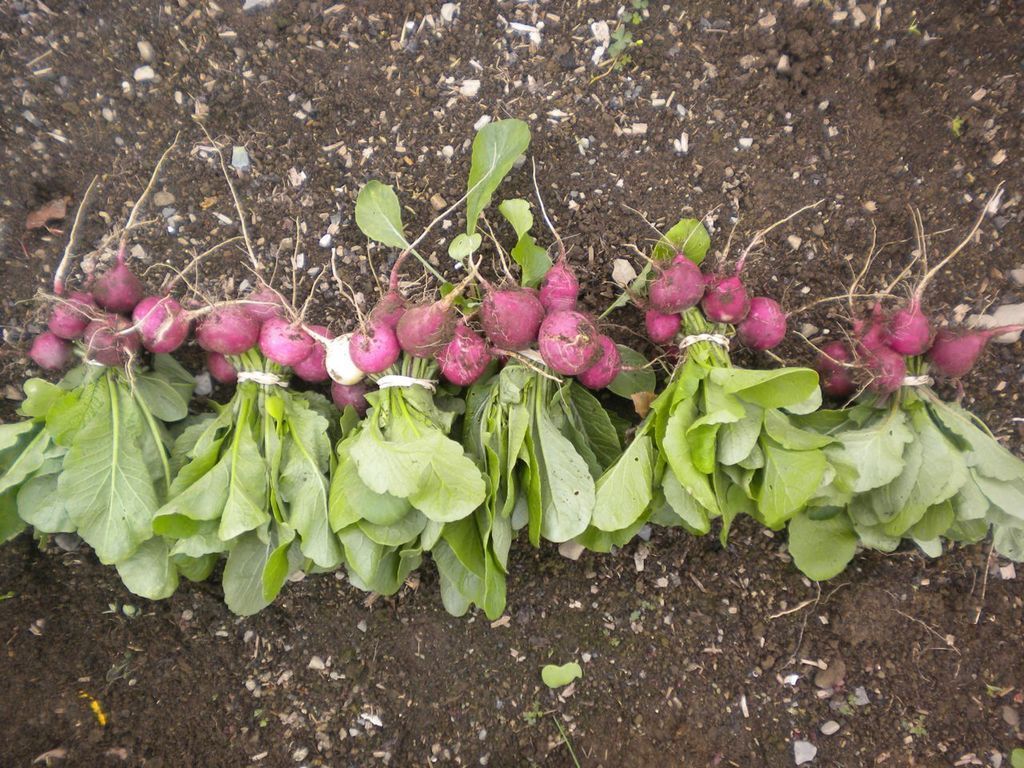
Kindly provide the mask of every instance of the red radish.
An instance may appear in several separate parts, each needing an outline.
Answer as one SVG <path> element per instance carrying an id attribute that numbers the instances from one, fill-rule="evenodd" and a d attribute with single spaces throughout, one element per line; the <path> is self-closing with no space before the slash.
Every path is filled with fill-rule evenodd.
<path id="1" fill-rule="evenodd" d="M 349 353 L 352 360 L 359 369 L 370 374 L 380 373 L 393 365 L 399 358 L 401 351 L 395 331 L 384 321 L 376 321 L 370 320 L 365 329 L 354 332 L 349 339 Z"/>
<path id="2" fill-rule="evenodd" d="M 545 308 L 536 292 L 529 289 L 517 288 L 495 290 L 488 290 L 481 306 L 480 315 L 481 323 L 487 337 L 497 348 L 512 351 L 524 349 L 532 345 L 537 338 L 538 331 L 545 314 Z"/>
<path id="3" fill-rule="evenodd" d="M 648 285 L 648 297 L 651 308 L 664 314 L 675 314 L 695 306 L 701 299 L 705 292 L 705 282 L 699 267 L 689 259 L 683 256 L 675 259 L 667 266 L 660 269 L 660 274 Z"/>
<path id="4" fill-rule="evenodd" d="M 141 282 L 126 264 L 123 255 L 119 254 L 115 265 L 94 281 L 91 289 L 93 297 L 99 306 L 112 312 L 129 313 L 143 297 L 144 289 Z"/>
<path id="5" fill-rule="evenodd" d="M 406 299 L 396 290 L 389 290 L 371 311 L 369 317 L 370 322 L 382 322 L 394 329 L 406 310 Z"/>
<path id="6" fill-rule="evenodd" d="M 315 343 L 311 352 L 306 358 L 292 366 L 293 372 L 302 380 L 311 383 L 318 383 L 327 380 L 328 376 L 326 365 L 326 350 L 323 344 Z M 324 326 L 314 325 L 308 327 L 311 332 L 326 338 L 330 337 L 330 330 Z"/>
<path id="7" fill-rule="evenodd" d="M 445 298 L 440 301 L 416 305 L 406 310 L 398 322 L 396 328 L 396 333 L 401 349 L 412 357 L 427 358 L 438 355 L 454 336 L 455 318 L 451 315 L 450 304 Z"/>
<path id="8" fill-rule="evenodd" d="M 546 272 L 539 289 L 539 299 L 546 311 L 569 310 L 575 309 L 580 289 L 579 282 L 572 269 L 564 261 L 560 260 Z"/>
<path id="9" fill-rule="evenodd" d="M 919 299 L 915 296 L 908 306 L 894 313 L 887 325 L 886 343 L 893 350 L 903 355 L 914 356 L 923 354 L 930 346 L 932 339 L 932 328 L 928 318 L 921 309 Z"/>
<path id="10" fill-rule="evenodd" d="M 601 353 L 600 335 L 592 320 L 580 312 L 569 310 L 562 310 L 548 314 L 542 323 L 539 333 L 539 351 L 545 363 L 553 370 L 561 375 L 574 376 L 584 371 L 596 362 Z"/>
<path id="11" fill-rule="evenodd" d="M 199 325 L 196 331 L 196 340 L 200 347 L 207 351 L 216 352 L 225 355 L 238 355 L 248 350 L 256 344 L 260 336 L 260 324 L 243 304 L 225 304 L 214 308 Z"/>
<path id="12" fill-rule="evenodd" d="M 259 336 L 259 344 L 262 354 L 268 359 L 282 366 L 290 366 L 302 361 L 312 352 L 314 344 L 313 340 L 299 325 L 281 317 L 273 316 L 263 322 Z"/>
<path id="13" fill-rule="evenodd" d="M 622 370 L 621 356 L 617 347 L 612 339 L 605 335 L 600 335 L 599 341 L 602 352 L 600 358 L 591 366 L 576 376 L 577 380 L 586 387 L 593 390 L 603 389 L 610 385 Z"/>
<path id="14" fill-rule="evenodd" d="M 743 320 L 749 311 L 751 303 L 746 290 L 738 276 L 729 276 L 709 275 L 706 282 L 706 289 L 702 301 L 702 308 L 706 317 L 712 322 L 737 324 Z"/>
<path id="15" fill-rule="evenodd" d="M 852 355 L 849 349 L 843 342 L 835 341 L 824 345 L 815 366 L 822 378 L 822 389 L 827 395 L 841 399 L 848 398 L 856 392 L 857 387 L 851 375 L 850 368 L 846 365 L 852 361 Z"/>
<path id="16" fill-rule="evenodd" d="M 853 331 L 857 339 L 858 353 L 866 354 L 886 345 L 888 332 L 885 315 L 880 303 L 876 303 L 868 320 L 857 319 L 853 320 Z"/>
<path id="17" fill-rule="evenodd" d="M 460 386 L 468 386 L 474 383 L 483 373 L 492 358 L 485 341 L 477 332 L 467 326 L 461 319 L 456 326 L 454 338 L 437 357 L 441 373 L 447 381 Z"/>
<path id="18" fill-rule="evenodd" d="M 744 345 L 751 349 L 761 351 L 771 349 L 778 345 L 784 337 L 787 329 L 787 318 L 779 303 L 768 297 L 755 297 L 751 300 L 748 315 L 737 325 L 737 336 Z"/>
<path id="19" fill-rule="evenodd" d="M 677 314 L 665 314 L 652 309 L 645 312 L 645 325 L 649 339 L 656 344 L 667 344 L 675 338 L 681 328 L 681 317 Z"/>
<path id="20" fill-rule="evenodd" d="M 237 381 L 238 372 L 229 360 L 222 354 L 215 352 L 206 352 L 206 367 L 213 379 L 223 384 L 231 384 Z"/>
<path id="21" fill-rule="evenodd" d="M 84 336 L 88 359 L 110 367 L 125 365 L 141 348 L 141 339 L 133 329 L 133 325 L 123 316 L 110 314 L 103 319 L 91 322 L 85 331 Z"/>
<path id="22" fill-rule="evenodd" d="M 972 330 L 953 330 L 945 328 L 939 330 L 928 352 L 927 357 L 932 369 L 941 376 L 958 379 L 968 373 L 975 364 L 988 342 L 994 337 L 1009 333 L 1014 333 L 1024 329 L 1024 325 L 1009 325 L 1000 327 Z"/>
<path id="23" fill-rule="evenodd" d="M 284 300 L 278 292 L 268 287 L 264 287 L 248 294 L 243 301 L 243 305 L 250 315 L 260 322 L 266 321 L 272 317 L 279 317 L 283 315 L 285 306 Z"/>
<path id="24" fill-rule="evenodd" d="M 866 350 L 864 364 L 873 376 L 868 387 L 878 393 L 885 395 L 895 392 L 901 387 L 907 372 L 905 359 L 902 355 L 883 345 L 873 350 Z"/>
<path id="25" fill-rule="evenodd" d="M 132 311 L 132 318 L 136 325 L 144 347 L 151 352 L 157 354 L 168 354 L 176 350 L 187 338 L 190 328 L 189 318 L 179 303 L 171 297 L 162 297 L 150 296 L 141 300 Z"/>
<path id="26" fill-rule="evenodd" d="M 333 382 L 331 388 L 332 401 L 339 410 L 343 410 L 347 406 L 353 407 L 360 416 L 364 416 L 369 405 L 365 396 L 368 390 L 367 385 L 363 383 L 348 385 Z"/>
<path id="27" fill-rule="evenodd" d="M 53 309 L 48 324 L 49 330 L 59 338 L 71 340 L 80 338 L 91 319 L 92 312 L 97 306 L 91 294 L 80 292 L 74 292 L 65 299 L 60 299 Z"/>
<path id="28" fill-rule="evenodd" d="M 72 360 L 72 345 L 66 340 L 59 337 L 51 332 L 47 331 L 36 336 L 32 344 L 29 355 L 33 362 L 44 370 L 59 370 L 65 368 Z"/>

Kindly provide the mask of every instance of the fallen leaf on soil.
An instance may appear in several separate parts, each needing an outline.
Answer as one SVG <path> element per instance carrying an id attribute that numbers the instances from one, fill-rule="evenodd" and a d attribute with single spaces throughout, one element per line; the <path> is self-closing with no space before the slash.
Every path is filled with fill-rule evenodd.
<path id="1" fill-rule="evenodd" d="M 543 667 L 541 672 L 542 680 L 546 686 L 553 689 L 562 687 L 567 685 L 576 679 L 582 677 L 582 670 L 579 664 L 575 662 L 570 662 L 563 665 L 548 664 Z"/>
<path id="2" fill-rule="evenodd" d="M 31 230 L 38 229 L 44 227 L 51 221 L 64 219 L 67 213 L 68 197 L 62 197 L 48 202 L 26 216 L 25 223 L 26 229 Z"/>
<path id="3" fill-rule="evenodd" d="M 630 396 L 633 402 L 635 411 L 640 418 L 645 418 L 649 412 L 651 404 L 656 399 L 657 395 L 653 392 L 638 392 Z"/>

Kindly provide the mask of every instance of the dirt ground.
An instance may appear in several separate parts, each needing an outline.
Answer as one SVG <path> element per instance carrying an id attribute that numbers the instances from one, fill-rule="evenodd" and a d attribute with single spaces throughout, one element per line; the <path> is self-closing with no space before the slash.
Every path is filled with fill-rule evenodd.
<path id="1" fill-rule="evenodd" d="M 473 125 L 483 117 L 520 117 L 530 123 L 541 191 L 597 306 L 612 297 L 611 260 L 648 246 L 653 233 L 628 204 L 660 226 L 711 211 L 717 250 L 738 218 L 735 241 L 811 202 L 825 203 L 778 230 L 750 265 L 750 281 L 791 308 L 843 291 L 877 229 L 878 243 L 911 237 L 909 205 L 917 206 L 940 254 L 962 239 L 1000 179 L 1008 189 L 976 242 L 927 294 L 947 319 L 1023 299 L 1010 271 L 1022 267 L 1022 6 L 1015 2 L 733 2 L 714 0 L 626 5 L 624 26 L 638 43 L 611 69 L 593 62 L 604 22 L 615 31 L 620 3 L 580 0 L 525 2 L 271 2 L 244 12 L 241 0 L 0 1 L 0 297 L 2 414 L 12 417 L 19 385 L 32 372 L 24 351 L 41 317 L 29 298 L 49 285 L 66 241 L 67 221 L 26 234 L 25 215 L 61 195 L 77 203 L 94 175 L 101 177 L 78 241 L 83 253 L 125 218 L 161 152 L 182 134 L 133 257 L 155 285 L 163 263 L 178 267 L 239 230 L 234 208 L 196 117 L 219 143 L 246 147 L 253 169 L 237 179 L 262 258 L 286 271 L 299 221 L 305 268 L 322 267 L 335 247 L 348 280 L 368 297 L 374 289 L 367 247 L 353 220 L 355 193 L 371 177 L 397 186 L 411 232 L 436 216 L 431 197 L 454 202 L 464 188 Z M 552 551 L 520 549 L 512 560 L 507 621 L 446 615 L 429 565 L 397 598 L 371 600 L 331 574 L 289 585 L 276 604 L 251 620 L 234 617 L 222 605 L 218 584 L 187 585 L 161 604 L 136 599 L 87 551 L 40 550 L 27 535 L 0 550 L 0 766 L 79 766 L 794 766 L 796 741 L 817 747 L 812 766 L 1008 766 L 1011 749 L 1024 746 L 1024 581 L 983 546 L 955 550 L 934 562 L 913 551 L 863 555 L 840 577 L 819 587 L 804 580 L 789 562 L 782 539 L 748 525 L 723 549 L 713 540 L 660 531 L 612 556 L 587 555 L 573 564 Z M 1020 453 L 1021 343 L 994 347 L 966 385 L 966 403 Z M 232 294 L 246 276 L 239 253 L 206 261 L 201 289 Z M 541 665 L 580 660 L 584 677 L 559 696 L 540 683 Z M 341 331 L 352 313 L 325 280 L 311 314 Z M 876 286 L 906 265 L 912 245 L 898 241 L 879 257 L 870 277 Z M 795 321 L 812 339 L 839 325 L 822 305 Z M 501 189 L 506 196 L 532 194 L 524 168 Z M 791 362 L 807 362 L 811 347 L 794 343 L 781 352 Z M 623 312 L 616 332 L 628 339 L 637 316 Z M 448 244 L 443 227 L 431 248 L 441 264 Z"/>

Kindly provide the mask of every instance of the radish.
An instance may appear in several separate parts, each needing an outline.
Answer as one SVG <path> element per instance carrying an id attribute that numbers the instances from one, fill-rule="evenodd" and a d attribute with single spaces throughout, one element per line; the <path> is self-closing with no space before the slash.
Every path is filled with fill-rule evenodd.
<path id="1" fill-rule="evenodd" d="M 994 337 L 1023 330 L 1023 325 L 1009 325 L 998 327 L 974 330 L 953 330 L 946 328 L 939 330 L 927 354 L 927 358 L 933 370 L 943 377 L 958 378 L 968 373 L 975 364 L 988 342 Z"/>
<path id="2" fill-rule="evenodd" d="M 272 316 L 263 322 L 259 335 L 259 349 L 266 358 L 282 366 L 291 366 L 305 359 L 313 349 L 314 341 L 299 325 L 279 316 Z"/>
<path id="3" fill-rule="evenodd" d="M 61 299 L 54 307 L 48 322 L 48 328 L 56 336 L 63 339 L 72 340 L 79 339 L 91 320 L 92 311 L 97 306 L 91 294 L 80 292 L 74 292 L 66 299 Z"/>
<path id="4" fill-rule="evenodd" d="M 822 378 L 822 389 L 827 395 L 841 399 L 847 398 L 854 394 L 857 388 L 850 373 L 850 368 L 846 365 L 852 361 L 852 355 L 849 349 L 843 342 L 836 341 L 829 343 L 822 347 L 821 354 L 816 362 L 815 367 Z"/>
<path id="5" fill-rule="evenodd" d="M 141 300 L 132 311 L 132 317 L 145 348 L 154 354 L 168 354 L 176 350 L 187 338 L 190 328 L 189 318 L 179 303 L 171 297 L 163 297 L 149 296 Z"/>
<path id="6" fill-rule="evenodd" d="M 878 393 L 885 395 L 895 392 L 901 387 L 907 372 L 905 359 L 902 355 L 883 345 L 873 350 L 866 350 L 864 364 L 873 376 L 868 387 Z"/>
<path id="7" fill-rule="evenodd" d="M 925 313 L 921 311 L 921 301 L 915 296 L 905 308 L 895 311 L 887 324 L 885 342 L 890 349 L 903 355 L 913 356 L 922 354 L 927 351 L 932 342 L 932 325 Z"/>
<path id="8" fill-rule="evenodd" d="M 474 383 L 483 373 L 492 358 L 482 337 L 461 319 L 456 325 L 454 338 L 437 357 L 441 374 L 450 382 L 459 386 L 468 386 Z"/>
<path id="9" fill-rule="evenodd" d="M 603 334 L 598 338 L 601 349 L 601 355 L 596 362 L 576 377 L 579 382 L 589 389 L 596 390 L 604 389 L 611 384 L 621 371 L 621 356 L 617 347 L 611 338 Z"/>
<path id="10" fill-rule="evenodd" d="M 709 275 L 706 281 L 706 289 L 702 301 L 702 308 L 706 317 L 712 322 L 737 324 L 747 316 L 751 303 L 746 290 L 738 276 L 731 276 Z"/>
<path id="11" fill-rule="evenodd" d="M 216 352 L 226 355 L 238 355 L 248 350 L 256 344 L 260 336 L 260 325 L 244 305 L 234 304 L 216 306 L 199 325 L 196 331 L 196 340 L 200 347 L 207 351 Z"/>
<path id="12" fill-rule="evenodd" d="M 349 385 L 333 382 L 331 388 L 332 401 L 339 410 L 343 410 L 347 406 L 353 407 L 360 416 L 364 416 L 369 406 L 365 396 L 368 390 L 366 384 L 360 383 Z"/>
<path id="13" fill-rule="evenodd" d="M 559 260 L 556 264 L 549 268 L 541 283 L 539 293 L 539 300 L 546 311 L 569 310 L 575 309 L 580 289 L 579 282 L 573 271 L 563 260 Z"/>
<path id="14" fill-rule="evenodd" d="M 311 383 L 316 383 L 328 380 L 328 374 L 326 366 L 326 350 L 322 343 L 315 343 L 312 350 L 306 358 L 292 366 L 293 372 L 302 380 Z M 309 331 L 323 337 L 330 338 L 330 332 L 325 326 L 314 325 L 309 327 Z"/>
<path id="15" fill-rule="evenodd" d="M 144 289 L 141 282 L 125 263 L 123 254 L 119 254 L 114 266 L 94 281 L 91 290 L 96 303 L 101 307 L 113 312 L 126 313 L 130 312 L 143 297 Z"/>
<path id="16" fill-rule="evenodd" d="M 72 345 L 66 340 L 49 331 L 37 335 L 32 344 L 29 355 L 33 362 L 44 370 L 60 370 L 67 366 L 72 358 Z"/>
<path id="17" fill-rule="evenodd" d="M 664 314 L 675 314 L 695 306 L 705 294 L 705 281 L 699 267 L 692 261 L 684 256 L 678 256 L 667 266 L 660 269 L 660 275 L 649 283 L 648 290 L 648 298 L 651 308 Z"/>
<path id="18" fill-rule="evenodd" d="M 359 369 L 370 374 L 380 373 L 393 365 L 398 359 L 402 352 L 394 329 L 383 320 L 370 320 L 364 329 L 352 333 L 349 342 L 350 348 L 349 353 L 352 360 Z"/>
<path id="19" fill-rule="evenodd" d="M 350 339 L 352 334 L 345 334 L 325 343 L 325 364 L 329 375 L 333 382 L 347 386 L 356 385 L 365 378 L 365 372 L 358 368 L 352 360 L 350 353 Z"/>
<path id="20" fill-rule="evenodd" d="M 206 367 L 213 379 L 223 384 L 231 384 L 237 381 L 238 372 L 230 361 L 222 354 L 215 352 L 206 352 Z"/>
<path id="21" fill-rule="evenodd" d="M 124 365 L 141 350 L 141 341 L 132 324 L 123 316 L 111 314 L 102 319 L 91 322 L 84 332 L 87 355 L 88 359 L 109 367 Z"/>
<path id="22" fill-rule="evenodd" d="M 454 334 L 455 320 L 451 313 L 452 293 L 437 302 L 420 304 L 407 309 L 396 325 L 397 339 L 402 350 L 411 356 L 417 358 L 428 358 L 438 355 L 451 340 Z"/>
<path id="23" fill-rule="evenodd" d="M 259 322 L 263 322 L 273 317 L 279 317 L 284 314 L 285 302 L 279 293 L 271 288 L 265 287 L 248 294 L 243 301 L 244 306 L 251 316 Z"/>
<path id="24" fill-rule="evenodd" d="M 488 288 L 487 293 L 482 303 L 480 313 L 481 324 L 488 338 L 497 348 L 512 351 L 521 350 L 531 346 L 537 338 L 537 334 L 545 315 L 545 308 L 537 293 L 529 289 L 521 288 L 513 288 L 496 290 Z"/>
<path id="25" fill-rule="evenodd" d="M 779 303 L 768 297 L 754 297 L 750 302 L 750 308 L 748 314 L 737 326 L 737 335 L 742 343 L 750 349 L 761 351 L 771 349 L 778 345 L 784 337 L 787 329 L 787 318 Z"/>
<path id="26" fill-rule="evenodd" d="M 596 362 L 601 354 L 602 348 L 599 339 L 600 335 L 592 320 L 580 312 L 569 310 L 560 310 L 548 314 L 541 325 L 539 333 L 539 351 L 545 363 L 553 370 L 561 375 L 574 376 L 584 371 Z"/>
<path id="27" fill-rule="evenodd" d="M 397 290 L 389 290 L 370 312 L 369 319 L 370 323 L 379 322 L 383 323 L 394 329 L 406 310 L 406 300 Z"/>
<path id="28" fill-rule="evenodd" d="M 681 324 L 681 318 L 679 314 L 665 314 L 651 308 L 645 314 L 645 325 L 649 339 L 654 343 L 659 345 L 666 344 L 673 340 L 680 330 Z"/>

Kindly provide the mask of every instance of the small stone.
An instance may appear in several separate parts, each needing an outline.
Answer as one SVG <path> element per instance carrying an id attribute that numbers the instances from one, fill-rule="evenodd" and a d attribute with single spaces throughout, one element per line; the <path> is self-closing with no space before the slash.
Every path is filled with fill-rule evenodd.
<path id="1" fill-rule="evenodd" d="M 839 723 L 833 720 L 828 720 L 820 726 L 820 732 L 824 735 L 829 736 L 837 733 L 840 729 Z"/>
<path id="2" fill-rule="evenodd" d="M 1007 154 L 1005 150 L 1001 149 L 995 153 L 991 159 L 992 164 L 998 166 L 1002 164 L 1007 158 Z"/>
<path id="3" fill-rule="evenodd" d="M 270 7 L 277 1 L 275 0 L 245 0 L 242 9 L 244 11 L 258 10 Z"/>
<path id="4" fill-rule="evenodd" d="M 296 762 L 300 762 L 304 760 L 309 753 L 309 749 L 305 747 L 302 747 L 295 750 L 292 754 L 292 759 Z"/>
<path id="5" fill-rule="evenodd" d="M 584 551 L 584 547 L 580 544 L 572 540 L 563 542 L 558 547 L 559 554 L 566 558 L 574 561 L 578 560 Z"/>
<path id="6" fill-rule="evenodd" d="M 454 149 L 452 145 L 445 145 L 441 151 L 442 155 L 447 159 L 451 159 L 454 154 Z"/>
<path id="7" fill-rule="evenodd" d="M 780 57 L 777 63 L 776 68 L 777 73 L 788 76 L 791 72 L 791 61 L 789 56 L 783 53 Z"/>
<path id="8" fill-rule="evenodd" d="M 319 243 L 320 247 L 325 249 L 331 247 L 332 241 L 332 236 L 330 233 L 326 233 L 320 238 Z"/>
<path id="9" fill-rule="evenodd" d="M 787 237 L 787 241 L 791 248 L 794 251 L 799 249 L 802 243 L 802 238 L 796 235 L 791 235 Z"/>
<path id="10" fill-rule="evenodd" d="M 134 72 L 133 77 L 138 82 L 145 82 L 152 81 L 156 76 L 153 68 L 148 65 L 144 65 L 137 68 Z"/>
<path id="11" fill-rule="evenodd" d="M 841 685 L 845 677 L 846 669 L 845 663 L 841 659 L 833 662 L 826 669 L 818 671 L 815 676 L 815 684 L 818 688 L 825 689 L 831 689 Z"/>
<path id="12" fill-rule="evenodd" d="M 447 23 L 452 23 L 459 10 L 459 4 L 451 2 L 445 2 L 440 9 L 440 14 L 443 20 Z"/>
<path id="13" fill-rule="evenodd" d="M 367 622 L 364 620 L 360 620 L 357 624 L 357 628 L 360 632 L 365 633 L 367 632 Z"/>
<path id="14" fill-rule="evenodd" d="M 209 396 L 213 392 L 212 380 L 209 372 L 205 371 L 195 376 L 194 394 L 201 397 Z"/>
<path id="15" fill-rule="evenodd" d="M 813 761 L 817 752 L 817 747 L 808 741 L 798 740 L 793 743 L 794 759 L 797 766 Z"/>
<path id="16" fill-rule="evenodd" d="M 743 137 L 738 140 L 739 146 L 745 149 L 749 149 L 753 144 L 753 139 L 749 137 Z"/>
<path id="17" fill-rule="evenodd" d="M 155 53 L 152 45 L 148 41 L 142 40 L 137 42 L 137 46 L 141 60 L 145 63 L 152 63 L 155 59 Z"/>
<path id="18" fill-rule="evenodd" d="M 241 172 L 246 172 L 250 170 L 251 166 L 250 158 L 245 148 L 241 146 L 233 146 L 231 158 L 231 166 Z"/>
<path id="19" fill-rule="evenodd" d="M 869 704 L 870 700 L 864 686 L 860 686 L 855 689 L 851 698 L 851 703 L 855 706 L 865 706 Z"/>
<path id="20" fill-rule="evenodd" d="M 1018 710 L 1009 705 L 1003 705 L 1001 712 L 1002 718 L 1006 724 L 1013 728 L 1017 728 L 1020 723 L 1020 716 Z"/>
<path id="21" fill-rule="evenodd" d="M 440 211 L 447 207 L 447 203 L 445 199 L 439 194 L 435 193 L 435 194 L 431 196 L 430 201 L 431 205 L 435 210 Z"/>
<path id="22" fill-rule="evenodd" d="M 763 29 L 769 29 L 775 25 L 777 20 L 775 15 L 772 13 L 768 13 L 760 18 L 757 23 Z"/>
<path id="23" fill-rule="evenodd" d="M 157 192 L 153 195 L 153 205 L 156 207 L 162 208 L 173 205 L 176 200 L 175 196 L 169 192 L 161 190 Z"/>
<path id="24" fill-rule="evenodd" d="M 54 538 L 55 542 L 60 549 L 67 552 L 74 552 L 78 550 L 82 544 L 82 540 L 77 534 L 71 533 L 58 533 Z"/>
<path id="25" fill-rule="evenodd" d="M 458 90 L 461 95 L 466 98 L 474 98 L 478 93 L 481 86 L 481 81 L 478 79 L 469 79 L 464 81 Z"/>
<path id="26" fill-rule="evenodd" d="M 1014 564 L 1012 562 L 999 567 L 1000 577 L 1004 580 L 1012 580 L 1016 579 L 1016 572 Z"/>
<path id="27" fill-rule="evenodd" d="M 326 669 L 325 663 L 321 657 L 315 654 L 310 660 L 307 666 L 308 669 L 317 670 L 322 670 Z"/>

